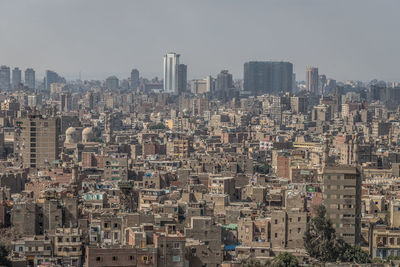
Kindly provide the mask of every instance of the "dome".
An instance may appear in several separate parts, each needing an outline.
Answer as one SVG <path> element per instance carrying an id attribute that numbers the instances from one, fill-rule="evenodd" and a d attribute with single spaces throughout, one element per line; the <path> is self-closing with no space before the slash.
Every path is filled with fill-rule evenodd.
<path id="1" fill-rule="evenodd" d="M 88 128 L 84 128 L 83 132 L 82 130 L 82 135 L 84 135 L 93 134 L 93 130 L 92 127 L 86 127 Z"/>
<path id="2" fill-rule="evenodd" d="M 92 127 L 89 127 L 85 128 L 82 132 L 82 139 L 83 143 L 91 142 L 93 140 L 94 134 L 93 129 Z"/>
<path id="3" fill-rule="evenodd" d="M 68 135 L 72 135 L 76 133 L 77 131 L 78 130 L 74 127 L 70 127 L 66 130 L 65 134 Z"/>
<path id="4" fill-rule="evenodd" d="M 65 143 L 68 144 L 74 144 L 78 143 L 80 138 L 80 134 L 77 128 L 73 127 L 69 127 L 66 131 L 66 136 Z"/>

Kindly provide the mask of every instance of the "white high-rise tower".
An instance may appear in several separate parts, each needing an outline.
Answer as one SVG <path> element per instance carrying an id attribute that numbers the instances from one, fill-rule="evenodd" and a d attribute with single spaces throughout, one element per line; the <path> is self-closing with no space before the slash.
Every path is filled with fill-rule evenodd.
<path id="1" fill-rule="evenodd" d="M 164 57 L 164 81 L 163 79 L 164 85 L 163 83 L 164 92 L 171 93 L 178 93 L 178 73 L 179 59 L 180 55 L 175 53 L 167 53 Z"/>

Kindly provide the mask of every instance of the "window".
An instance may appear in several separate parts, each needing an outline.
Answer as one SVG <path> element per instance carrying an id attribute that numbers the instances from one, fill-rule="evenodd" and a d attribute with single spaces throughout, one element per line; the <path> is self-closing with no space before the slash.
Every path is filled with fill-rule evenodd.
<path id="1" fill-rule="evenodd" d="M 174 248 L 179 249 L 180 247 L 180 243 L 176 242 L 175 244 L 174 242 Z"/>
<path id="2" fill-rule="evenodd" d="M 278 236 L 277 232 L 276 234 L 275 232 L 275 238 L 279 237 Z"/>
<path id="3" fill-rule="evenodd" d="M 132 261 L 135 259 L 133 258 L 135 257 L 131 256 L 128 258 Z"/>
<path id="4" fill-rule="evenodd" d="M 276 218 L 275 220 L 275 224 L 278 224 L 278 220 Z"/>
<path id="5" fill-rule="evenodd" d="M 112 259 L 113 261 L 117 261 L 118 257 L 117 256 L 113 256 Z"/>
<path id="6" fill-rule="evenodd" d="M 101 257 L 96 257 L 96 261 L 99 262 L 101 261 Z"/>
<path id="7" fill-rule="evenodd" d="M 301 217 L 298 217 L 298 222 L 302 221 L 301 220 Z"/>

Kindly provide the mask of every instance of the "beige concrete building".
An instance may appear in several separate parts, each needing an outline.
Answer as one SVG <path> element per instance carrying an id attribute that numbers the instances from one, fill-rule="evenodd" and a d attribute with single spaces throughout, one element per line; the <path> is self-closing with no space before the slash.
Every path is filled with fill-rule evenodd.
<path id="1" fill-rule="evenodd" d="M 17 126 L 15 132 L 14 152 L 22 161 L 23 167 L 28 168 L 41 168 L 46 167 L 52 164 L 59 158 L 58 139 L 59 134 L 58 129 L 58 119 L 54 117 L 46 118 L 40 115 L 31 115 L 27 118 L 20 119 L 16 122 Z"/>

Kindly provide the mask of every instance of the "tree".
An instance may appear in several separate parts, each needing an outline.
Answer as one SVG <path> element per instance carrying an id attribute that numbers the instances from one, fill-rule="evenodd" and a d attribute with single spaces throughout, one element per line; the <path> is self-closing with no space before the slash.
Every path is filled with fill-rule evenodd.
<path id="1" fill-rule="evenodd" d="M 339 256 L 340 261 L 345 262 L 355 262 L 361 264 L 365 263 L 369 263 L 369 256 L 367 252 L 361 249 L 361 247 L 357 245 L 350 245 L 342 241 L 345 244 L 342 246 L 342 250 L 340 253 L 340 258 Z"/>
<path id="2" fill-rule="evenodd" d="M 366 263 L 370 262 L 369 256 L 367 252 L 361 249 L 361 247 L 356 245 L 351 245 L 340 239 L 338 241 L 336 238 L 335 230 L 332 226 L 330 220 L 326 218 L 326 211 L 325 207 L 321 205 L 316 208 L 317 215 L 311 219 L 307 226 L 304 238 L 304 245 L 310 256 L 315 258 L 322 262 L 332 262 L 339 260 L 342 262 L 347 262 Z"/>
<path id="3" fill-rule="evenodd" d="M 297 258 L 291 254 L 286 252 L 279 254 L 278 256 L 274 258 L 273 262 L 273 266 L 280 267 L 295 267 L 299 266 L 299 264 Z"/>
<path id="4" fill-rule="evenodd" d="M 263 265 L 257 260 L 253 258 L 250 258 L 245 262 L 244 267 L 263 267 Z"/>
<path id="5" fill-rule="evenodd" d="M 148 127 L 150 130 L 162 130 L 167 129 L 167 125 L 166 127 L 163 123 L 157 123 L 159 124 L 152 125 Z"/>
<path id="6" fill-rule="evenodd" d="M 264 174 L 268 174 L 269 172 L 270 166 L 268 164 L 265 164 L 261 165 L 255 165 L 253 169 L 254 172 L 257 173 Z"/>
<path id="7" fill-rule="evenodd" d="M 0 266 L 11 266 L 11 262 L 8 258 L 9 251 L 7 249 L 4 245 L 0 245 Z"/>
<path id="8" fill-rule="evenodd" d="M 310 256 L 315 258 L 323 262 L 331 262 L 335 261 L 338 257 L 338 251 L 335 243 L 336 237 L 335 231 L 330 221 L 326 217 L 326 211 L 325 207 L 321 205 L 317 207 L 316 212 L 316 216 L 311 219 L 307 226 L 304 238 L 304 245 L 306 250 Z"/>

